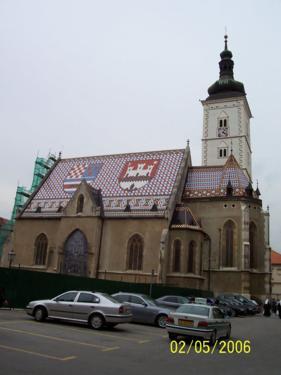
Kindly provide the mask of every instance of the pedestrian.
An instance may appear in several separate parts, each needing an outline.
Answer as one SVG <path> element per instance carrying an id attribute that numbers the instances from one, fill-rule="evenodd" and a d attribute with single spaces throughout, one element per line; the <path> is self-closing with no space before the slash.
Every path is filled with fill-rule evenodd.
<path id="1" fill-rule="evenodd" d="M 281 318 L 281 301 L 280 299 L 277 305 L 277 309 L 279 316 L 280 320 Z"/>
<path id="2" fill-rule="evenodd" d="M 271 316 L 271 305 L 269 299 L 267 298 L 264 303 L 264 316 L 268 316 L 267 317 Z"/>

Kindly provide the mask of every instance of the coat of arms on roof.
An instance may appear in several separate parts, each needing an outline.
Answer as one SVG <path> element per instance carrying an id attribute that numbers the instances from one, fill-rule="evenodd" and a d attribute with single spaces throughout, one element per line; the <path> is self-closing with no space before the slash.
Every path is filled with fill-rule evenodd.
<path id="1" fill-rule="evenodd" d="M 155 175 L 157 171 L 160 160 L 148 159 L 150 160 L 136 160 L 127 162 L 124 166 L 122 170 L 118 179 L 120 187 L 125 190 L 131 190 L 129 191 L 135 190 L 141 188 L 147 184 Z"/>
<path id="2" fill-rule="evenodd" d="M 63 188 L 65 192 L 69 193 L 73 193 L 77 188 L 80 183 L 84 180 L 87 182 L 94 181 L 98 175 L 103 165 L 103 163 L 90 163 L 88 164 L 82 164 L 76 165 L 71 169 L 63 183 Z"/>

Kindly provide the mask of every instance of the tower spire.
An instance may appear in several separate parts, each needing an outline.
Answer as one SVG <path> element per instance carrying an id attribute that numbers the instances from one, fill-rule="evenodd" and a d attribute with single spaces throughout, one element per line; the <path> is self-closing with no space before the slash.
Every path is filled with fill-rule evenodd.
<path id="1" fill-rule="evenodd" d="M 232 59 L 233 56 L 231 51 L 228 48 L 228 35 L 225 31 L 224 40 L 224 50 L 220 54 L 221 59 L 219 63 L 220 72 L 219 75 L 219 79 L 214 84 L 209 87 L 208 92 L 209 96 L 208 96 L 207 100 L 239 96 L 244 96 L 246 95 L 243 83 L 235 80 L 233 71 L 234 63 Z"/>
<path id="2" fill-rule="evenodd" d="M 225 41 L 224 40 L 225 44 L 225 50 L 229 49 L 228 48 L 227 46 L 227 42 L 228 36 L 226 31 L 225 29 L 225 33 L 224 37 Z"/>

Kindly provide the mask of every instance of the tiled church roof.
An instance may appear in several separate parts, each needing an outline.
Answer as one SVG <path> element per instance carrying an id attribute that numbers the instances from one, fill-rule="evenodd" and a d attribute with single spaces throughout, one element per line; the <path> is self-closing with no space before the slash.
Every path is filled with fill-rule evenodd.
<path id="1" fill-rule="evenodd" d="M 149 211 L 156 204 L 158 212 L 166 209 L 184 157 L 185 149 L 175 150 L 136 153 L 65 159 L 60 160 L 44 181 L 23 212 L 22 216 L 33 216 L 40 211 L 40 216 L 58 216 L 59 207 L 65 207 L 80 183 L 84 180 L 95 189 L 101 189 L 104 212 L 123 212 L 128 203 L 133 211 Z"/>
<path id="2" fill-rule="evenodd" d="M 281 253 L 275 252 L 277 251 L 272 250 L 271 253 L 271 261 L 272 265 L 281 265 Z"/>
<path id="3" fill-rule="evenodd" d="M 184 191 L 184 198 L 218 197 L 226 195 L 226 188 L 229 180 L 233 188 L 233 196 L 245 196 L 245 189 L 250 182 L 238 164 L 234 156 L 231 153 L 224 166 L 217 166 L 195 167 L 189 168 Z"/>

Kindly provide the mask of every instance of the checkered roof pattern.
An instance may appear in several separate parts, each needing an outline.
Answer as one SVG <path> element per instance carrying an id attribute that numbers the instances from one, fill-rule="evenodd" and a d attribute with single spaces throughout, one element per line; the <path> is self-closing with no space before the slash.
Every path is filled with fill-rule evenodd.
<path id="1" fill-rule="evenodd" d="M 34 211 L 38 205 L 42 208 L 52 210 L 52 207 L 65 206 L 73 194 L 64 190 L 63 185 L 65 180 L 71 178 L 80 178 L 86 166 L 92 163 L 101 163 L 102 167 L 94 180 L 87 181 L 89 185 L 96 189 L 101 189 L 105 209 L 123 209 L 128 199 L 132 209 L 136 208 L 150 208 L 156 200 L 161 203 L 161 208 L 165 209 L 175 183 L 184 154 L 184 150 L 170 150 L 166 151 L 162 151 L 126 154 L 80 158 L 62 159 L 55 167 L 33 198 L 25 212 Z M 124 166 L 129 161 L 135 161 L 138 160 L 160 160 L 155 176 L 146 183 L 146 185 L 138 189 L 130 190 L 122 189 L 118 180 Z"/>
<path id="2" fill-rule="evenodd" d="M 194 167 L 189 169 L 186 181 L 184 193 L 185 196 L 193 197 L 210 196 L 224 196 L 229 179 L 231 183 L 234 190 L 234 195 L 244 195 L 245 189 L 249 183 L 248 179 L 241 168 L 232 165 L 230 166 L 202 167 Z"/>

